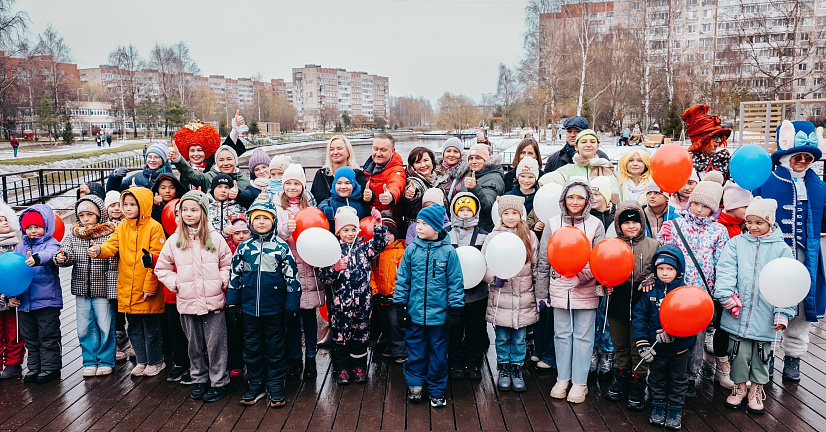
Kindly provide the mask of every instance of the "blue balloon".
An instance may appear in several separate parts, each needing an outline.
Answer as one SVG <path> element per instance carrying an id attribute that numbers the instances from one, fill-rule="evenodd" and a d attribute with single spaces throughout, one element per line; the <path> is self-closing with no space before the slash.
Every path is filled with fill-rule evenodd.
<path id="1" fill-rule="evenodd" d="M 729 164 L 729 169 L 732 177 L 739 187 L 749 190 L 753 190 L 763 185 L 771 174 L 773 165 L 769 154 L 763 147 L 754 144 L 750 144 L 741 147 L 734 152 Z"/>
<path id="2" fill-rule="evenodd" d="M 25 263 L 26 259 L 24 256 L 18 253 L 9 252 L 0 254 L 0 274 L 7 281 L 0 285 L 0 292 L 8 297 L 14 297 L 23 293 L 28 289 L 32 281 L 34 274 L 34 269 Z"/>

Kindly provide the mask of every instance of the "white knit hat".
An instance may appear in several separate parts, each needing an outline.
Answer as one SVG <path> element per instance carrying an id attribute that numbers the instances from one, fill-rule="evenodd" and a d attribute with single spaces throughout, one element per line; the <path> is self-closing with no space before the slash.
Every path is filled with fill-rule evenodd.
<path id="1" fill-rule="evenodd" d="M 421 200 L 422 204 L 429 202 L 437 204 L 444 206 L 444 193 L 441 189 L 437 188 L 430 188 L 425 191 L 423 195 Z"/>
<path id="2" fill-rule="evenodd" d="M 613 192 L 612 179 L 606 176 L 599 176 L 590 180 L 590 184 L 593 192 L 599 193 L 604 199 L 606 203 L 610 203 Z"/>
<path id="3" fill-rule="evenodd" d="M 518 180 L 518 176 L 523 173 L 527 173 L 532 174 L 537 181 L 539 177 L 539 166 L 537 161 L 533 157 L 527 156 L 522 158 L 516 168 L 515 174 Z"/>
<path id="4" fill-rule="evenodd" d="M 770 226 L 773 226 L 775 222 L 775 215 L 777 207 L 777 201 L 773 199 L 765 199 L 757 196 L 748 206 L 745 213 L 745 216 L 756 216 L 767 221 Z"/>
<path id="5" fill-rule="evenodd" d="M 344 206 L 338 208 L 335 215 L 335 233 L 337 236 L 341 229 L 349 225 L 354 225 L 358 229 L 360 222 L 356 209 L 352 207 L 348 206 Z"/>
<path id="6" fill-rule="evenodd" d="M 725 211 L 730 211 L 735 209 L 749 206 L 752 200 L 752 195 L 749 191 L 740 187 L 732 181 L 727 181 L 723 188 L 723 203 Z"/>
<path id="7" fill-rule="evenodd" d="M 719 208 L 723 192 L 722 184 L 724 178 L 716 171 L 711 171 L 705 174 L 704 179 L 697 184 L 689 197 L 689 203 L 696 202 L 707 206 L 714 211 Z"/>
<path id="8" fill-rule="evenodd" d="M 269 166 L 270 170 L 274 169 L 278 169 L 286 172 L 287 167 L 292 163 L 292 157 L 288 155 L 282 155 L 275 155 L 271 160 Z"/>
<path id="9" fill-rule="evenodd" d="M 106 193 L 106 194 L 104 203 L 107 210 L 110 205 L 117 203 L 119 203 L 120 197 L 120 193 L 116 191 L 113 190 Z"/>

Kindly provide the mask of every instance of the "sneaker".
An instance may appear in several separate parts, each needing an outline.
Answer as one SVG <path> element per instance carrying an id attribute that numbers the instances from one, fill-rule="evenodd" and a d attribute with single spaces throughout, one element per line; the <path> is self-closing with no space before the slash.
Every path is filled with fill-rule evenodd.
<path id="1" fill-rule="evenodd" d="M 360 384 L 366 383 L 367 381 L 367 372 L 365 369 L 361 368 L 357 368 L 353 370 L 354 382 Z"/>
<path id="2" fill-rule="evenodd" d="M 396 364 L 403 364 L 407 362 L 407 357 L 398 357 L 394 359 L 394 360 Z"/>
<path id="3" fill-rule="evenodd" d="M 184 385 L 190 385 L 194 384 L 194 382 L 191 376 L 191 374 L 189 370 L 187 370 L 184 375 L 183 375 L 179 381 L 179 384 Z"/>
<path id="4" fill-rule="evenodd" d="M 25 383 L 33 383 L 36 381 L 37 377 L 40 372 L 39 370 L 29 370 L 25 375 L 23 379 L 24 384 Z"/>
<path id="5" fill-rule="evenodd" d="M 704 347 L 705 351 L 709 354 L 714 354 L 713 342 L 714 332 L 715 331 L 707 331 L 703 334 L 705 335 L 704 340 Z"/>
<path id="6" fill-rule="evenodd" d="M 130 373 L 131 375 L 136 377 L 139 376 L 143 376 L 146 368 L 146 364 L 137 363 Z"/>
<path id="7" fill-rule="evenodd" d="M 800 358 L 796 357 L 784 356 L 783 378 L 784 381 L 799 382 L 800 380 L 799 368 Z"/>
<path id="8" fill-rule="evenodd" d="M 497 366 L 499 373 L 497 383 L 497 389 L 500 391 L 510 391 L 512 384 L 510 373 L 510 369 L 511 365 L 506 363 L 501 363 Z"/>
<path id="9" fill-rule="evenodd" d="M 116 361 L 123 361 L 127 359 L 127 356 L 120 348 L 116 348 Z"/>
<path id="10" fill-rule="evenodd" d="M 166 365 L 162 360 L 160 363 L 153 365 L 146 366 L 145 370 L 144 371 L 144 376 L 145 376 L 149 377 L 158 375 L 164 368 L 165 370 Z"/>
<path id="11" fill-rule="evenodd" d="M 225 386 L 217 387 L 213 387 L 209 389 L 203 397 L 203 401 L 206 403 L 211 403 L 216 402 L 220 400 L 226 396 L 229 392 L 229 386 L 227 385 Z"/>
<path id="12" fill-rule="evenodd" d="M 589 373 L 592 373 L 597 371 L 599 365 L 600 353 L 598 349 L 594 348 L 592 351 L 592 355 L 591 357 L 589 369 Z"/>
<path id="13" fill-rule="evenodd" d="M 442 408 L 446 406 L 446 398 L 443 396 L 439 397 L 435 397 L 431 396 L 430 399 L 430 403 L 431 407 L 438 408 Z"/>
<path id="14" fill-rule="evenodd" d="M 570 381 L 565 381 L 557 380 L 555 384 L 550 393 L 550 397 L 557 399 L 566 399 L 567 395 L 568 388 L 570 384 Z"/>
<path id="15" fill-rule="evenodd" d="M 0 374 L 0 379 L 11 379 L 20 377 L 22 374 L 22 365 L 7 365 Z"/>
<path id="16" fill-rule="evenodd" d="M 567 401 L 571 403 L 580 403 L 584 402 L 587 395 L 588 394 L 588 390 L 586 385 L 573 385 L 568 393 L 567 397 Z"/>
<path id="17" fill-rule="evenodd" d="M 649 424 L 657 426 L 662 426 L 665 424 L 666 416 L 666 405 L 664 401 L 656 401 L 652 403 L 653 408 L 649 420 Z"/>
<path id="18" fill-rule="evenodd" d="M 208 391 L 210 387 L 208 383 L 195 383 L 189 397 L 194 400 L 199 400 L 203 399 L 205 395 Z"/>
<path id="19" fill-rule="evenodd" d="M 60 377 L 60 371 L 55 370 L 53 371 L 41 371 L 37 376 L 35 382 L 38 384 L 44 384 L 52 381 Z"/>
<path id="20" fill-rule="evenodd" d="M 350 373 L 348 370 L 344 369 L 337 373 L 336 380 L 337 384 L 342 386 L 347 385 L 350 383 Z"/>
<path id="21" fill-rule="evenodd" d="M 460 380 L 464 379 L 465 375 L 465 371 L 464 367 L 451 367 L 449 371 L 449 378 L 452 380 Z"/>
<path id="22" fill-rule="evenodd" d="M 101 366 L 97 368 L 96 372 L 96 376 L 104 376 L 109 375 L 113 372 L 113 368 L 111 367 L 105 366 Z"/>
<path id="23" fill-rule="evenodd" d="M 92 377 L 96 376 L 97 371 L 97 367 L 95 366 L 88 366 L 83 369 L 83 373 L 82 376 L 85 377 Z"/>
<path id="24" fill-rule="evenodd" d="M 666 430 L 680 430 L 681 428 L 682 410 L 668 409 L 666 418 L 664 426 Z"/>
<path id="25" fill-rule="evenodd" d="M 467 368 L 466 373 L 468 379 L 472 381 L 480 381 L 482 378 L 480 367 L 472 366 Z"/>
<path id="26" fill-rule="evenodd" d="M 514 392 L 526 392 L 526 385 L 525 381 L 523 377 L 523 370 L 522 365 L 515 364 L 511 364 L 510 374 L 511 380 L 511 387 Z"/>
<path id="27" fill-rule="evenodd" d="M 407 392 L 408 401 L 409 399 L 413 403 L 417 403 L 421 402 L 422 398 L 422 394 L 423 388 L 422 386 L 409 386 Z"/>
<path id="28" fill-rule="evenodd" d="M 285 406 L 286 402 L 285 398 L 283 394 L 276 394 L 272 393 L 270 394 L 269 395 L 269 401 L 270 407 L 275 408 L 280 408 Z"/>
<path id="29" fill-rule="evenodd" d="M 183 375 L 187 373 L 189 369 L 186 369 L 180 366 L 175 365 L 165 379 L 169 382 L 178 382 L 182 379 Z"/>
<path id="30" fill-rule="evenodd" d="M 266 392 L 262 388 L 258 387 L 250 387 L 247 391 L 242 397 L 240 402 L 242 405 L 249 406 L 254 405 L 257 401 L 266 396 Z"/>

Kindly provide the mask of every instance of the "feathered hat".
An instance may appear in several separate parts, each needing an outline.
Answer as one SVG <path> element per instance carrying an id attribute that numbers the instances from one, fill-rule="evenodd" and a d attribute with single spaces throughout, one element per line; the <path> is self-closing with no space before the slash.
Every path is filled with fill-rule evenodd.
<path id="1" fill-rule="evenodd" d="M 196 120 L 195 122 L 190 123 L 179 129 L 173 137 L 173 139 L 181 155 L 185 160 L 189 161 L 189 148 L 194 145 L 200 145 L 205 153 L 205 158 L 209 158 L 215 154 L 221 143 L 219 134 L 216 130 L 200 121 Z"/>

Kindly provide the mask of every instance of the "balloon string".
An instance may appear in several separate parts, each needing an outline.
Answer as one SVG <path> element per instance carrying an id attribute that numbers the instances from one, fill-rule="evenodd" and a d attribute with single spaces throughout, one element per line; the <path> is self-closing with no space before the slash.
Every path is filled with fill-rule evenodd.
<path id="1" fill-rule="evenodd" d="M 15 308 L 16 334 L 15 343 L 19 343 L 19 321 L 18 310 L 19 309 Z"/>
<path id="2" fill-rule="evenodd" d="M 636 372 L 636 371 L 645 360 L 643 359 L 641 359 L 641 360 L 636 366 L 633 371 Z M 652 349 L 657 345 L 658 341 L 655 341 L 653 345 L 649 348 Z"/>
<path id="3" fill-rule="evenodd" d="M 610 293 L 607 297 L 606 295 L 606 306 L 604 323 L 602 331 L 603 333 L 606 331 L 608 315 L 608 309 L 610 302 Z"/>

